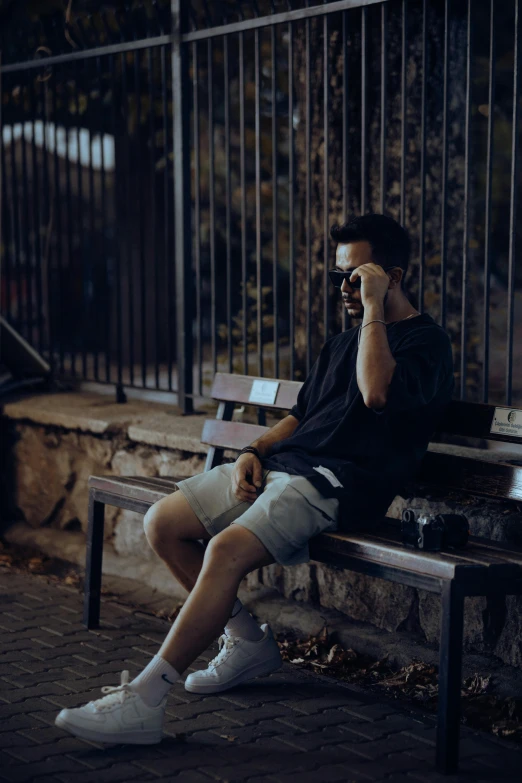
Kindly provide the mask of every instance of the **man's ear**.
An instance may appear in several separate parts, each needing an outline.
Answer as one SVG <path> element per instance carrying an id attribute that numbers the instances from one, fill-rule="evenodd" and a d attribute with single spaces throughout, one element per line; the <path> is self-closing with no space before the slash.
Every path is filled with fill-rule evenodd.
<path id="1" fill-rule="evenodd" d="M 393 284 L 391 287 L 401 287 L 401 280 L 403 276 L 404 270 L 398 266 L 389 272 L 390 277 Z"/>

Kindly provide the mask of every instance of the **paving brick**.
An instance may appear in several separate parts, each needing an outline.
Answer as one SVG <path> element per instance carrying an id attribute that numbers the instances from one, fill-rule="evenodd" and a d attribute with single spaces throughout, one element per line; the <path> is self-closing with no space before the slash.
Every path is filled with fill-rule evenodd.
<path id="1" fill-rule="evenodd" d="M 5 719 L 0 721 L 0 747 L 8 746 L 2 735 L 7 732 L 14 731 L 25 728 L 35 728 L 42 724 L 32 715 L 24 713 L 21 713 L 17 715 L 12 715 Z"/>
<path id="2" fill-rule="evenodd" d="M 16 704 L 27 700 L 34 697 L 40 697 L 50 695 L 63 694 L 63 689 L 54 682 L 45 682 L 29 688 L 19 687 L 0 692 L 0 698 L 5 702 L 9 704 Z"/>
<path id="3" fill-rule="evenodd" d="M 31 712 L 35 712 L 41 710 L 45 710 L 48 706 L 48 705 L 43 698 L 34 698 L 15 704 L 0 704 L 0 721 L 9 720 L 11 716 Z"/>
<path id="4" fill-rule="evenodd" d="M 276 718 L 277 721 L 293 727 L 299 731 L 307 731 L 320 729 L 326 726 L 344 725 L 350 727 L 359 723 L 353 717 L 351 721 L 346 714 L 338 710 L 327 710 L 316 715 L 309 715 L 305 716 L 299 715 L 294 715 L 284 718 Z"/>
<path id="5" fill-rule="evenodd" d="M 71 772 L 56 773 L 56 777 L 63 783 L 117 783 L 120 781 L 136 780 L 138 777 L 140 781 L 144 780 L 143 774 L 143 770 L 131 763 L 123 762 L 109 766 L 105 769 L 90 770 Z"/>
<path id="6" fill-rule="evenodd" d="M 342 745 L 347 749 L 346 738 L 346 733 L 336 726 L 330 726 L 321 730 L 307 732 L 302 734 L 290 735 L 278 738 L 278 741 L 290 747 L 304 751 L 314 751 L 322 748 L 326 746 L 337 744 Z"/>
<path id="7" fill-rule="evenodd" d="M 262 720 L 274 718 L 288 715 L 288 709 L 283 706 L 276 703 L 267 704 L 256 707 L 251 707 L 247 709 L 235 710 L 230 710 L 218 712 L 215 714 L 222 716 L 227 720 L 239 726 L 249 726 Z"/>
<path id="8" fill-rule="evenodd" d="M 54 742 L 50 742 L 39 745 L 33 745 L 29 743 L 23 748 L 6 748 L 6 752 L 13 757 L 26 762 L 35 762 L 44 760 L 52 756 L 65 754 L 74 751 L 80 751 L 87 747 L 87 743 L 75 737 L 69 737 L 61 738 Z"/>
<path id="9" fill-rule="evenodd" d="M 293 699 L 282 701 L 280 703 L 293 711 L 307 715 L 314 715 L 323 710 L 348 706 L 352 709 L 365 705 L 360 700 L 350 695 L 346 695 L 343 691 L 338 695 L 334 694 L 322 697 L 300 700 Z"/>
<path id="10" fill-rule="evenodd" d="M 55 775 L 59 772 L 77 772 L 82 769 L 77 762 L 64 756 L 48 759 L 48 760 L 9 766 L 2 765 L 0 772 L 2 779 L 11 783 L 31 783 L 40 776 L 49 775 Z"/>
<path id="11" fill-rule="evenodd" d="M 65 591 L 29 575 L 11 575 L 7 591 L 0 571 L 0 605 L 4 610 L 0 621 L 11 629 L 0 635 L 0 748 L 0 779 L 12 783 L 28 781 L 42 783 L 108 783 L 153 781 L 256 783 L 302 783 L 312 779 L 321 783 L 337 780 L 378 783 L 448 783 L 433 767 L 436 723 L 432 716 L 410 716 L 396 704 L 285 665 L 279 672 L 224 693 L 206 697 L 186 692 L 182 680 L 170 692 L 162 743 L 153 746 L 105 745 L 83 742 L 54 727 L 54 719 L 61 706 L 75 707 L 101 696 L 100 686 L 118 684 L 121 670 L 139 671 L 156 652 L 169 626 L 113 602 L 104 602 L 102 628 L 87 632 L 81 623 L 81 598 L 74 590 Z M 498 783 L 499 764 L 505 763 L 501 783 L 509 783 L 509 775 L 519 783 L 520 752 L 462 727 L 463 770 L 451 782 Z M 215 644 L 199 658 L 191 669 L 203 668 L 218 648 Z"/>

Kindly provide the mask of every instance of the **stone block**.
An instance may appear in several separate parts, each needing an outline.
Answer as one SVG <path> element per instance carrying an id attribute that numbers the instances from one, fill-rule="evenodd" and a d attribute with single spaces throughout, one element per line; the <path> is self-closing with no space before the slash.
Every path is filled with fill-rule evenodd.
<path id="1" fill-rule="evenodd" d="M 464 617 L 464 645 L 467 650 L 485 651 L 485 614 L 487 607 L 486 597 L 479 596 L 465 598 Z M 421 629 L 428 642 L 433 642 L 438 644 L 440 632 L 440 596 L 426 591 L 419 590 L 419 617 Z"/>
<path id="2" fill-rule="evenodd" d="M 157 561 L 158 557 L 150 546 L 144 532 L 143 523 L 143 515 L 126 510 L 121 510 L 120 516 L 114 530 L 113 539 L 113 544 L 115 552 L 119 555 L 141 557 L 148 562 L 153 561 Z"/>
<path id="3" fill-rule="evenodd" d="M 503 629 L 494 650 L 495 654 L 503 661 L 514 666 L 522 667 L 522 596 L 506 596 L 506 618 Z"/>
<path id="4" fill-rule="evenodd" d="M 407 622 L 416 602 L 416 592 L 413 588 L 393 583 L 393 590 L 386 581 L 349 571 L 318 565 L 317 572 L 318 595 L 322 606 L 340 611 L 356 620 L 370 623 L 378 627 L 391 631 L 396 631 Z"/>

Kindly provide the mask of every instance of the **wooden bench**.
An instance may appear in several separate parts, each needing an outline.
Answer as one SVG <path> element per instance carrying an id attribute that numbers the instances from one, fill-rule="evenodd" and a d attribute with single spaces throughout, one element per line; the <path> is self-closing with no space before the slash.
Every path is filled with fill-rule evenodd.
<path id="1" fill-rule="evenodd" d="M 313 538 L 310 543 L 311 557 L 317 561 L 440 594 L 442 610 L 440 636 L 439 688 L 436 766 L 444 774 L 458 769 L 464 597 L 469 596 L 502 596 L 522 593 L 522 550 L 515 550 L 486 539 L 473 537 L 466 549 L 431 553 L 407 549 L 400 544 L 400 520 L 384 517 L 372 533 L 326 533 Z M 104 506 L 108 504 L 145 514 L 152 504 L 175 490 L 176 478 L 150 478 L 107 476 L 91 476 L 89 480 L 89 511 L 84 608 L 84 622 L 88 628 L 98 627 L 99 621 L 104 519 Z M 516 500 L 522 500 L 522 468 L 507 462 L 493 462 L 428 451 L 416 479 L 448 490 L 455 489 L 482 496 Z M 222 461 L 225 449 L 239 450 L 253 441 L 267 430 L 264 426 L 232 421 L 236 404 L 248 404 L 253 382 L 255 377 L 216 373 L 211 394 L 219 403 L 216 418 L 205 421 L 201 441 L 209 446 L 205 470 L 210 470 Z M 513 436 L 490 434 L 495 408 L 489 405 L 452 401 L 438 427 L 438 432 L 513 442 L 521 442 Z M 296 401 L 301 382 L 279 381 L 275 404 L 262 406 L 264 410 L 289 410 Z"/>

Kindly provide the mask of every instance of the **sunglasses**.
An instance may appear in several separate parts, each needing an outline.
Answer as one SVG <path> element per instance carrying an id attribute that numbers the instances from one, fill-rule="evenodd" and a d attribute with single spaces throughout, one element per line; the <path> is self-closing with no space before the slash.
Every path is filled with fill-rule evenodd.
<path id="1" fill-rule="evenodd" d="M 351 288 L 356 289 L 361 289 L 362 279 L 359 275 L 354 281 L 350 281 L 350 277 L 355 270 L 354 268 L 344 271 L 340 271 L 336 269 L 332 269 L 328 271 L 329 276 L 332 283 L 336 288 L 341 288 L 344 280 L 347 281 Z M 396 267 L 390 266 L 388 267 L 382 267 L 385 271 Z"/>

